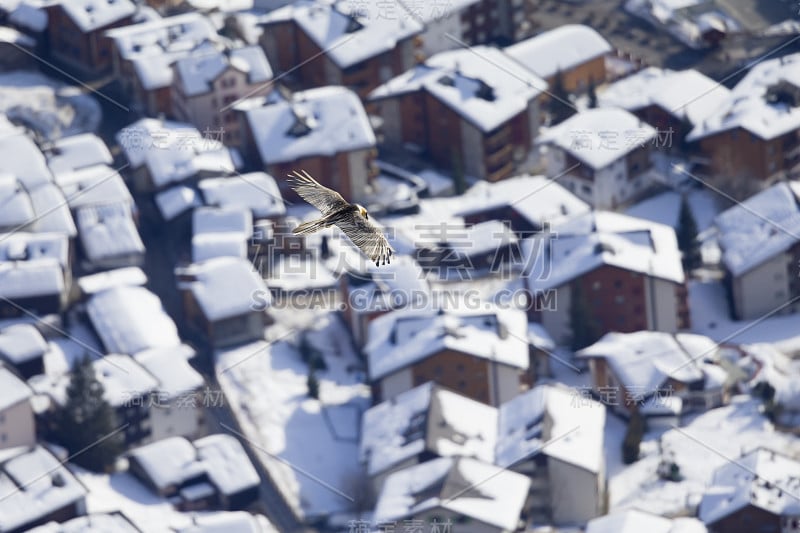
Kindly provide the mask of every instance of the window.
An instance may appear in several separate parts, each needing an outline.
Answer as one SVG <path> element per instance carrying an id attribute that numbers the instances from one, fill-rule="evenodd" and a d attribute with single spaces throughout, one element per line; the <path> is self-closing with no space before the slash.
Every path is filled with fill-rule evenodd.
<path id="1" fill-rule="evenodd" d="M 602 286 L 602 285 L 600 281 L 595 281 L 594 283 L 593 281 L 592 288 L 594 290 L 599 290 Z"/>
<path id="2" fill-rule="evenodd" d="M 624 295 L 617 295 L 615 298 L 615 303 L 620 304 L 624 304 L 625 300 L 625 299 Z"/>

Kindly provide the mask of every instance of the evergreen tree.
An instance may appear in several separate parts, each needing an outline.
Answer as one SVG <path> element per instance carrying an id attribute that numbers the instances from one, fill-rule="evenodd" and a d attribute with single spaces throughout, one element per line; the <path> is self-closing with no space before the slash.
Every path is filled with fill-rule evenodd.
<path id="1" fill-rule="evenodd" d="M 549 112 L 551 119 L 551 124 L 555 125 L 565 120 L 574 114 L 576 110 L 571 103 L 570 96 L 564 84 L 563 75 L 560 68 L 554 76 L 553 86 L 550 91 L 549 108 Z"/>
<path id="2" fill-rule="evenodd" d="M 104 387 L 97 378 L 90 358 L 87 354 L 75 361 L 72 367 L 70 381 L 66 390 L 66 402 L 54 417 L 55 426 L 54 437 L 68 450 L 73 462 L 85 468 L 95 471 L 109 471 L 117 457 L 123 450 L 123 442 L 115 411 L 104 398 Z"/>
<path id="3" fill-rule="evenodd" d="M 600 336 L 598 327 L 585 298 L 580 283 L 576 282 L 571 285 L 569 317 L 572 335 L 571 340 L 571 346 L 573 350 L 579 350 L 597 341 Z"/>
<path id="4" fill-rule="evenodd" d="M 315 374 L 314 368 L 310 366 L 308 370 L 307 384 L 308 392 L 308 396 L 315 399 L 319 399 L 319 382 Z"/>
<path id="5" fill-rule="evenodd" d="M 700 245 L 697 237 L 698 231 L 696 222 L 687 201 L 685 197 L 681 201 L 677 233 L 678 246 L 682 252 L 683 269 L 687 271 L 697 268 L 701 265 L 701 260 Z"/>
<path id="6" fill-rule="evenodd" d="M 594 78 L 590 77 L 588 84 L 588 107 L 593 109 L 598 107 L 598 101 L 596 91 L 596 86 Z"/>
<path id="7" fill-rule="evenodd" d="M 459 195 L 465 192 L 467 188 L 461 153 L 456 150 L 451 150 L 452 168 L 452 173 L 454 184 L 455 193 Z"/>

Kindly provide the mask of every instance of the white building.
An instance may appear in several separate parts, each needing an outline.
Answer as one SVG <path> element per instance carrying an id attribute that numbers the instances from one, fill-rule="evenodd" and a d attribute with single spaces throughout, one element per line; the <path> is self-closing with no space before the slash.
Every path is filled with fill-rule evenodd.
<path id="1" fill-rule="evenodd" d="M 403 468 L 438 457 L 453 457 L 462 456 L 473 457 L 489 463 L 493 462 L 497 422 L 497 409 L 491 407 L 444 388 L 432 382 L 428 382 L 369 409 L 363 414 L 360 450 L 360 456 L 365 465 L 377 495 L 388 475 Z"/>
<path id="2" fill-rule="evenodd" d="M 212 45 L 208 44 L 196 49 L 173 64 L 172 106 L 173 114 L 178 120 L 194 124 L 200 131 L 222 128 L 222 136 L 226 145 L 239 146 L 242 140 L 239 119 L 233 107 L 234 103 L 243 98 L 261 95 L 271 88 L 272 71 L 262 49 L 257 46 L 220 50 Z"/>
<path id="3" fill-rule="evenodd" d="M 786 305 L 800 294 L 800 285 L 797 281 L 797 266 L 800 259 L 800 206 L 800 186 L 794 181 L 778 183 L 719 214 L 714 221 L 719 245 L 722 251 L 722 263 L 727 273 L 731 291 L 734 315 L 740 319 L 753 319 L 761 317 L 768 313 L 786 313 L 796 311 L 800 306 L 797 302 Z"/>
<path id="4" fill-rule="evenodd" d="M 22 446 L 33 446 L 36 442 L 36 436 L 34 414 L 31 400 L 33 393 L 29 386 L 6 367 L 0 365 L 0 388 L 3 392 L 0 404 L 0 450 Z"/>
<path id="5" fill-rule="evenodd" d="M 651 151 L 656 133 L 655 129 L 627 111 L 614 108 L 598 108 L 579 112 L 541 135 L 540 142 L 547 145 L 547 176 L 557 178 L 568 189 L 597 209 L 616 209 L 640 196 L 657 182 L 652 168 Z"/>
<path id="6" fill-rule="evenodd" d="M 512 532 L 520 528 L 521 516 L 531 482 L 526 476 L 471 458 L 451 458 L 436 459 L 395 472 L 387 478 L 375 509 L 374 519 L 376 523 L 400 523 L 404 520 L 420 520 L 424 523 L 442 528 L 449 522 L 451 528 L 468 533 Z"/>
<path id="7" fill-rule="evenodd" d="M 603 405 L 593 400 L 577 396 L 576 390 L 560 386 L 539 385 L 500 406 L 496 454 L 496 464 L 529 477 L 531 482 L 525 508 L 529 520 L 564 525 L 581 526 L 589 520 L 605 513 L 606 485 L 606 471 L 604 453 L 604 438 L 606 411 Z"/>

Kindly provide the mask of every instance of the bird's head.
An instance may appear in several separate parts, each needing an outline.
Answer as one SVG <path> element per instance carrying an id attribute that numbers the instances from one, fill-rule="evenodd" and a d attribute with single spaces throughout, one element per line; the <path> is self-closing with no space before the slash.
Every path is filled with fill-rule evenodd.
<path id="1" fill-rule="evenodd" d="M 369 219 L 368 212 L 365 207 L 359 204 L 355 204 L 356 207 L 358 211 L 364 218 L 368 220 Z"/>

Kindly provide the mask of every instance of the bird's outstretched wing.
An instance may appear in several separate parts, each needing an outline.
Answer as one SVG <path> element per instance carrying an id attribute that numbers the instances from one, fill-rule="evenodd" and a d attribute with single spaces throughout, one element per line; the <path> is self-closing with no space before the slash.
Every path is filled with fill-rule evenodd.
<path id="1" fill-rule="evenodd" d="M 390 263 L 390 258 L 394 251 L 381 230 L 358 213 L 351 213 L 350 215 L 337 221 L 336 224 L 354 244 L 377 265 Z"/>
<path id="2" fill-rule="evenodd" d="M 327 215 L 331 213 L 344 208 L 349 205 L 340 194 L 333 190 L 323 186 L 319 183 L 305 171 L 300 172 L 296 171 L 289 175 L 290 179 L 289 184 L 302 198 L 321 211 L 323 215 Z"/>

